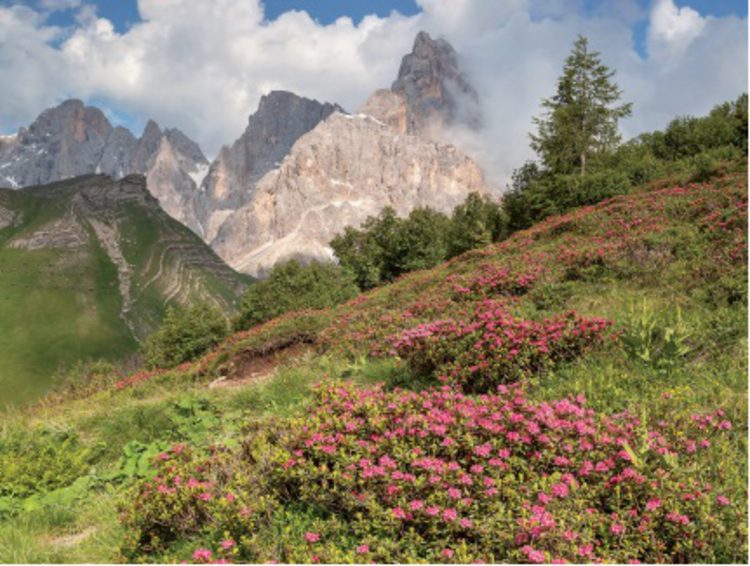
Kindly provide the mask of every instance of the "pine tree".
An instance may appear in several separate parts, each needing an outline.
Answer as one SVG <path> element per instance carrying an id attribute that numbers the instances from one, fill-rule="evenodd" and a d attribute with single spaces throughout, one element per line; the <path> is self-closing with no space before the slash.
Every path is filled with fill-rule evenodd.
<path id="1" fill-rule="evenodd" d="M 588 40 L 579 35 L 565 63 L 562 76 L 558 80 L 556 94 L 550 99 L 543 100 L 542 105 L 547 111 L 544 116 L 533 119 L 539 131 L 531 136 L 531 146 L 540 156 L 546 169 L 555 174 L 586 173 L 587 164 L 591 158 L 613 149 L 619 142 L 618 120 L 631 115 L 631 103 L 614 106 L 623 93 L 611 79 L 616 74 L 601 62 L 599 52 L 589 51 Z"/>

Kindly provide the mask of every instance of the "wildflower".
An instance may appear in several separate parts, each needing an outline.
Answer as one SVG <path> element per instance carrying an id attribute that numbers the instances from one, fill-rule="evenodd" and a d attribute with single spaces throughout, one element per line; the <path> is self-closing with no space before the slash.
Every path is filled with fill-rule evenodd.
<path id="1" fill-rule="evenodd" d="M 722 506 L 727 506 L 731 504 L 731 502 L 726 496 L 720 495 L 716 498 L 718 504 Z"/>
<path id="2" fill-rule="evenodd" d="M 444 548 L 441 552 L 442 556 L 448 558 L 452 558 L 455 554 L 453 550 L 448 548 Z"/>
<path id="3" fill-rule="evenodd" d="M 319 541 L 320 539 L 320 534 L 319 534 L 315 532 L 308 531 L 304 533 L 304 538 L 307 542 L 311 543 L 315 543 Z"/>
<path id="4" fill-rule="evenodd" d="M 398 519 L 405 520 L 407 519 L 407 515 L 405 511 L 401 508 L 400 507 L 396 507 L 392 509 L 392 513 L 394 517 Z"/>
<path id="5" fill-rule="evenodd" d="M 471 520 L 467 518 L 462 518 L 459 522 L 459 523 L 461 527 L 466 529 L 471 528 L 473 524 Z"/>
<path id="6" fill-rule="evenodd" d="M 409 508 L 415 511 L 423 508 L 423 502 L 420 500 L 412 500 L 409 504 Z"/>
<path id="7" fill-rule="evenodd" d="M 369 552 L 369 547 L 367 544 L 363 544 L 356 547 L 356 552 L 359 554 L 364 554 Z"/>
<path id="8" fill-rule="evenodd" d="M 439 515 L 440 511 L 439 507 L 434 506 L 430 506 L 425 509 L 425 514 L 429 516 L 435 516 Z"/>
<path id="9" fill-rule="evenodd" d="M 555 483 L 551 488 L 552 495 L 558 498 L 563 498 L 567 497 L 568 493 L 568 486 L 564 483 Z"/>
<path id="10" fill-rule="evenodd" d="M 212 551 L 208 549 L 203 548 L 199 548 L 194 551 L 192 556 L 194 560 L 199 561 L 206 561 L 211 560 L 212 556 Z"/>
<path id="11" fill-rule="evenodd" d="M 646 508 L 648 511 L 652 511 L 658 509 L 661 505 L 662 503 L 660 499 L 656 498 L 651 498 L 646 504 Z"/>
<path id="12" fill-rule="evenodd" d="M 610 528 L 610 532 L 615 535 L 619 536 L 623 534 L 624 534 L 625 530 L 626 530 L 625 526 L 619 523 L 613 523 Z"/>
<path id="13" fill-rule="evenodd" d="M 236 546 L 236 544 L 234 540 L 230 539 L 226 539 L 226 540 L 221 541 L 220 546 L 221 544 L 222 549 L 227 550 L 228 550 Z"/>
<path id="14" fill-rule="evenodd" d="M 458 515 L 456 510 L 453 508 L 448 508 L 443 511 L 443 512 L 442 516 L 445 521 L 450 522 L 456 520 Z"/>

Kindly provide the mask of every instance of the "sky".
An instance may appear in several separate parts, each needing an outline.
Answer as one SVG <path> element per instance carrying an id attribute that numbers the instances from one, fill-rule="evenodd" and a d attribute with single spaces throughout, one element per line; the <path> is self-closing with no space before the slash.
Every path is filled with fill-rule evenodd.
<path id="1" fill-rule="evenodd" d="M 286 89 L 308 97 L 339 103 L 352 112 L 376 89 L 386 87 L 395 79 L 402 56 L 409 51 L 419 29 L 450 41 L 459 53 L 459 62 L 480 95 L 485 123 L 481 132 L 451 131 L 451 141 L 479 160 L 492 183 L 504 185 L 513 169 L 532 157 L 527 138 L 542 99 L 552 95 L 565 57 L 578 33 L 586 35 L 615 75 L 626 101 L 633 102 L 633 115 L 621 124 L 625 137 L 663 127 L 673 116 L 706 114 L 713 105 L 734 98 L 747 89 L 747 2 L 733 0 L 211 0 L 0 0 L 0 133 L 11 133 L 30 122 L 43 110 L 73 96 L 103 109 L 113 123 L 127 126 L 138 135 L 150 117 L 164 127 L 178 127 L 198 142 L 209 157 L 241 135 L 261 96 L 273 89 Z"/>

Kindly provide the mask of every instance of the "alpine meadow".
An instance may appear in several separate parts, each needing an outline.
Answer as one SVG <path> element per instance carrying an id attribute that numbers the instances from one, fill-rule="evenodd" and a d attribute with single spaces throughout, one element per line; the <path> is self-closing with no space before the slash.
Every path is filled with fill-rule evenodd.
<path id="1" fill-rule="evenodd" d="M 13 134 L 0 136 L 0 563 L 418 563 L 747 564 L 748 559 L 748 193 L 747 5 L 663 0 L 577 3 L 404 0 L 352 3 L 159 0 L 0 2 L 0 127 Z"/>

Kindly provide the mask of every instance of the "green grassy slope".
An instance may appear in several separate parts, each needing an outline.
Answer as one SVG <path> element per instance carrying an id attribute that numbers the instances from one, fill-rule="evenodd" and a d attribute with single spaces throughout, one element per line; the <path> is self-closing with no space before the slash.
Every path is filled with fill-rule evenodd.
<path id="1" fill-rule="evenodd" d="M 416 375 L 405 361 L 390 355 L 390 335 L 438 320 L 462 318 L 500 302 L 517 318 L 539 321 L 573 309 L 583 316 L 607 317 L 622 336 L 637 336 L 645 328 L 653 329 L 630 352 L 622 339 L 608 341 L 590 352 L 525 379 L 528 398 L 537 402 L 584 394 L 589 407 L 608 416 L 628 409 L 650 426 L 690 421 L 690 414 L 721 410 L 733 427 L 712 437 L 712 451 L 694 461 L 680 453 L 676 467 L 693 462 L 680 473 L 706 481 L 732 501 L 724 516 L 730 527 L 721 544 L 711 548 L 712 561 L 746 560 L 747 448 L 747 163 L 730 163 L 725 175 L 700 185 L 678 186 L 668 181 L 542 223 L 503 242 L 462 256 L 431 270 L 414 273 L 334 309 L 290 314 L 235 336 L 201 360 L 172 371 L 136 374 L 107 385 L 91 396 L 61 398 L 9 416 L 0 438 L 0 561 L 119 561 L 129 531 L 116 520 L 118 509 L 130 509 L 137 498 L 133 487 L 153 473 L 154 456 L 174 443 L 183 441 L 200 455 L 208 444 L 224 444 L 232 476 L 215 478 L 222 489 L 237 489 L 271 453 L 240 449 L 240 443 L 259 428 L 296 415 L 301 420 L 280 422 L 282 431 L 310 423 L 314 410 L 313 383 L 350 380 L 360 389 L 379 382 L 419 389 L 432 383 L 430 376 Z M 158 553 L 141 547 L 137 558 L 148 561 L 189 559 L 197 546 L 217 549 L 220 537 L 247 538 L 240 551 L 255 560 L 308 560 L 316 547 L 325 560 L 355 561 L 356 525 L 337 522 L 328 509 L 266 491 L 277 507 L 245 533 L 239 516 L 221 524 L 206 520 L 199 531 L 187 531 Z M 370 548 L 386 553 L 395 537 L 377 538 L 393 527 L 384 518 L 372 526 Z M 678 353 L 658 355 L 668 328 L 676 332 L 683 347 Z M 315 529 L 328 537 L 317 547 L 307 546 L 301 535 Z M 207 387 L 221 375 L 237 381 L 235 387 Z M 43 480 L 37 464 L 65 470 Z M 427 546 L 412 545 L 417 554 L 395 558 L 426 559 Z M 530 274 L 530 284 L 505 285 Z M 281 349 L 275 362 L 263 352 Z M 394 555 L 375 554 L 373 559 L 383 561 Z M 36 447 L 32 457 L 20 445 Z M 342 479 L 331 474 L 329 488 Z M 76 440 L 60 439 L 60 429 Z"/>
<path id="2" fill-rule="evenodd" d="M 140 339 L 158 324 L 168 303 L 180 304 L 201 298 L 230 310 L 245 279 L 225 266 L 198 237 L 165 214 L 137 180 L 117 183 L 103 177 L 91 176 L 42 187 L 14 191 L 0 190 L 0 206 L 13 221 L 0 229 L 0 353 L 0 404 L 34 399 L 49 389 L 51 377 L 60 366 L 69 366 L 78 361 L 99 358 L 114 360 L 135 352 Z M 98 223 L 109 230 L 130 271 L 129 291 L 132 303 L 126 314 L 122 312 L 123 298 L 118 277 L 118 266 L 92 223 Z M 80 241 L 59 241 L 60 234 L 66 230 L 74 232 Z"/>

